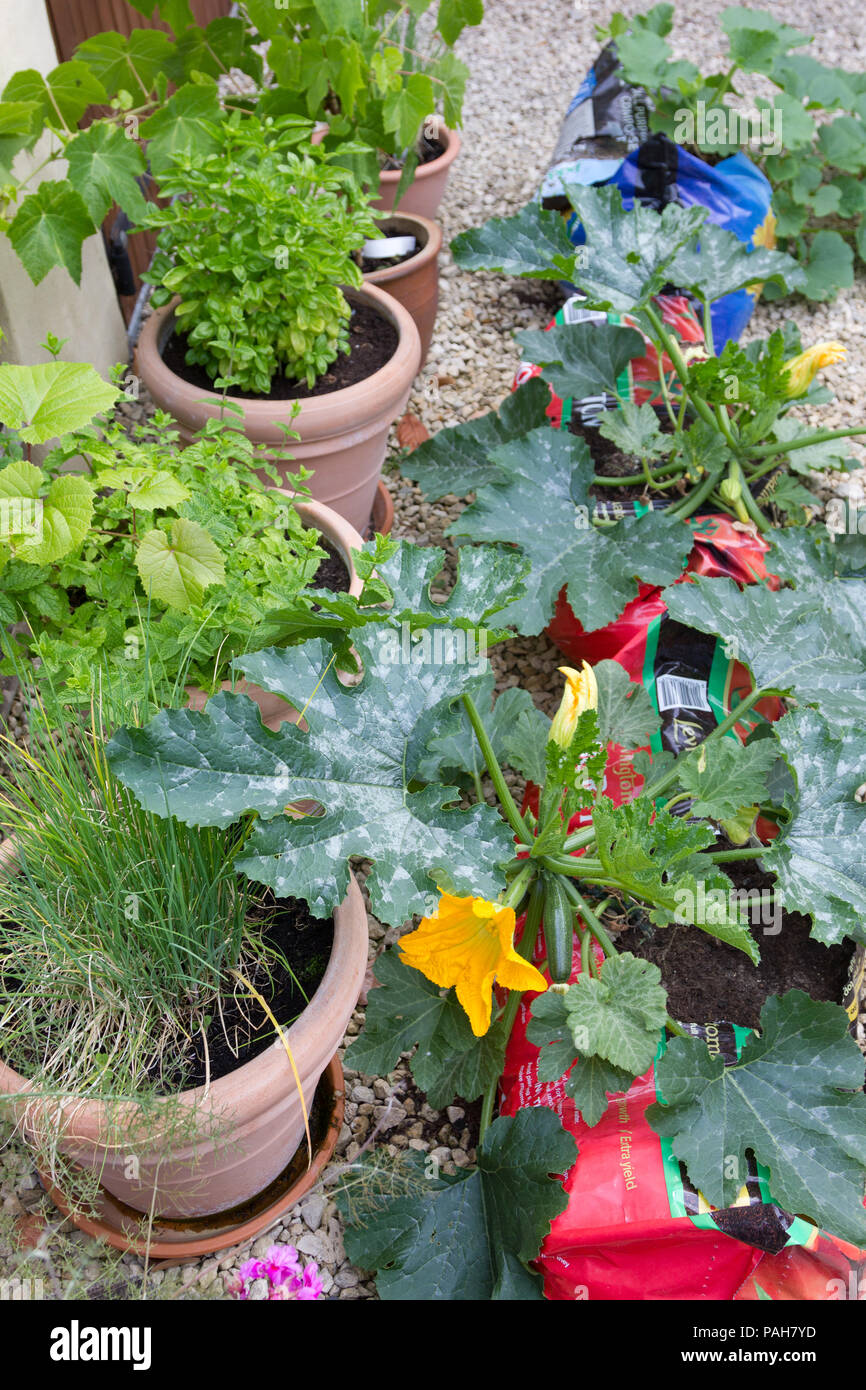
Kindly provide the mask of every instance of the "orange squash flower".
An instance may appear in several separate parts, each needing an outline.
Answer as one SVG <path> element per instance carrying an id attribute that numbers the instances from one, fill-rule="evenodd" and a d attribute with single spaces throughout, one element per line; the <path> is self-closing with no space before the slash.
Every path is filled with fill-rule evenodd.
<path id="1" fill-rule="evenodd" d="M 425 917 L 417 929 L 401 939 L 399 945 L 402 961 L 420 971 L 439 987 L 455 987 L 458 1000 L 466 1012 L 475 1036 L 484 1036 L 490 1027 L 492 1008 L 492 988 L 495 979 L 508 989 L 545 991 L 547 983 L 539 971 L 514 950 L 515 911 L 479 897 L 457 897 L 440 890 L 441 896 L 437 911 L 433 916 Z"/>

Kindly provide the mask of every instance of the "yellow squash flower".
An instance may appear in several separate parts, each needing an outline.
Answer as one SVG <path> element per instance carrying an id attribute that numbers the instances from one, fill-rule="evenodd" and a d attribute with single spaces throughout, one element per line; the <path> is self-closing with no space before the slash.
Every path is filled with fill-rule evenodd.
<path id="1" fill-rule="evenodd" d="M 559 671 L 566 676 L 566 686 L 559 709 L 552 722 L 549 736 L 549 740 L 555 743 L 563 750 L 567 750 L 572 740 L 580 715 L 589 710 L 596 709 L 598 702 L 598 691 L 596 679 L 592 666 L 584 660 L 581 672 L 569 667 L 559 667 Z"/>
<path id="2" fill-rule="evenodd" d="M 805 393 L 819 370 L 839 362 L 845 357 L 846 347 L 838 341 L 821 341 L 789 360 L 782 370 L 787 379 L 786 396 L 790 398 L 798 397 Z"/>
<path id="3" fill-rule="evenodd" d="M 515 914 L 513 909 L 475 897 L 457 897 L 441 891 L 440 901 L 436 915 L 424 918 L 417 929 L 400 940 L 399 947 L 402 961 L 419 970 L 438 987 L 456 987 L 457 998 L 466 1012 L 475 1036 L 484 1036 L 490 1027 L 493 979 L 509 989 L 545 991 L 547 984 L 541 973 L 513 949 Z"/>

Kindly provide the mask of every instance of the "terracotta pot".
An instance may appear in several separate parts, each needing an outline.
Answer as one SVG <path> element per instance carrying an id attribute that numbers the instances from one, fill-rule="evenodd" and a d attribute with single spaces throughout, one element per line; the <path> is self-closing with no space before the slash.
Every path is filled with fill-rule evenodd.
<path id="1" fill-rule="evenodd" d="M 307 484 L 314 498 L 330 506 L 362 533 L 369 521 L 386 450 L 390 424 L 401 415 L 420 365 L 421 349 L 418 331 L 408 310 L 377 286 L 368 285 L 359 290 L 346 290 L 349 302 L 367 304 L 398 330 L 398 345 L 391 359 L 375 373 L 352 386 L 302 401 L 299 413 L 291 419 L 291 402 L 242 397 L 231 398 L 244 409 L 243 426 L 248 438 L 259 444 L 284 447 L 283 424 L 301 436 L 287 445 L 295 462 L 315 471 Z M 182 440 L 188 444 L 209 418 L 219 418 L 222 397 L 188 382 L 165 366 L 161 355 L 174 327 L 176 301 L 153 313 L 144 324 L 136 351 L 136 371 L 157 405 L 172 415 L 179 425 Z M 287 484 L 292 478 L 292 462 L 277 465 Z"/>
<path id="2" fill-rule="evenodd" d="M 446 146 L 444 153 L 436 159 L 419 165 L 412 181 L 399 203 L 399 211 L 434 219 L 443 196 L 451 165 L 460 152 L 461 140 L 458 132 L 451 130 L 439 121 L 439 138 Z M 372 207 L 388 212 L 394 208 L 394 200 L 401 175 L 401 170 L 383 170 L 380 174 L 379 198 L 373 202 Z"/>
<path id="3" fill-rule="evenodd" d="M 303 523 L 316 529 L 331 543 L 341 556 L 349 573 L 349 594 L 358 598 L 364 586 L 353 565 L 351 552 L 362 547 L 363 539 L 355 529 L 331 508 L 317 502 L 296 501 L 294 505 Z M 221 683 L 221 689 L 245 693 L 258 705 L 264 725 L 275 731 L 285 720 L 295 721 L 296 713 L 290 705 L 278 695 L 264 690 L 256 684 L 241 679 L 234 681 L 227 680 Z M 186 687 L 189 708 L 202 710 L 209 696 L 199 687 L 191 685 Z M 377 504 L 382 506 L 377 493 L 373 514 L 375 520 Z M 393 521 L 393 504 L 390 506 Z M 288 498 L 293 495 L 287 491 Z"/>
<path id="4" fill-rule="evenodd" d="M 345 1102 L 343 1072 L 336 1055 L 322 1074 L 311 1113 L 314 1151 L 313 1164 L 308 1164 L 305 1140 L 277 1179 L 240 1208 L 192 1221 L 169 1222 L 164 1219 L 153 1221 L 123 1205 L 102 1188 L 95 1202 L 86 1212 L 78 1209 L 45 1177 L 42 1182 L 50 1199 L 79 1229 L 119 1250 L 162 1261 L 163 1268 L 243 1244 L 268 1231 L 319 1181 L 334 1152 L 344 1118 Z"/>
<path id="5" fill-rule="evenodd" d="M 438 258 L 442 243 L 442 230 L 432 221 L 416 214 L 405 213 L 401 204 L 399 211 L 389 214 L 386 220 L 394 235 L 409 235 L 415 237 L 420 249 L 413 257 L 399 265 L 366 273 L 364 277 L 365 284 L 374 284 L 384 289 L 408 309 L 414 320 L 421 339 L 421 366 L 426 360 L 437 314 L 439 277 Z"/>
<path id="6" fill-rule="evenodd" d="M 377 533 L 386 536 L 390 534 L 393 527 L 395 514 L 393 499 L 384 482 L 380 480 L 374 502 L 370 528 L 370 534 Z"/>
<path id="7" fill-rule="evenodd" d="M 129 1125 L 124 1114 L 116 1111 L 109 1122 L 102 1102 L 70 1099 L 47 1119 L 38 1101 L 25 1110 L 28 1082 L 0 1060 L 0 1094 L 22 1096 L 20 1111 L 25 1137 L 39 1122 L 63 1127 L 62 1152 L 69 1159 L 96 1175 L 109 1194 L 136 1211 L 176 1219 L 199 1217 L 236 1207 L 256 1196 L 283 1171 L 304 1136 L 303 1110 L 291 1066 L 281 1039 L 277 1039 L 259 1055 L 213 1083 L 182 1092 L 171 1101 L 200 1115 L 198 1135 L 171 1138 L 172 1122 L 162 1137 L 152 1121 L 146 1143 L 117 1144 L 118 1133 L 131 1132 L 138 1113 L 133 1103 L 128 1106 Z M 334 911 L 334 945 L 322 981 L 306 1008 L 285 1034 L 301 1081 L 305 1103 L 309 1110 L 321 1075 L 340 1044 L 359 995 L 367 965 L 368 937 L 365 907 L 357 882 L 351 877 L 346 900 Z M 7 840 L 3 846 L 5 863 L 15 851 Z"/>

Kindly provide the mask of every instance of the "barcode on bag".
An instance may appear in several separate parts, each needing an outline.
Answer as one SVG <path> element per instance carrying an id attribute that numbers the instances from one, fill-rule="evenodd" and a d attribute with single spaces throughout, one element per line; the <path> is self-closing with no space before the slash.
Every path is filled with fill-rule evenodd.
<path id="1" fill-rule="evenodd" d="M 607 323 L 607 317 L 606 312 L 582 308 L 582 298 L 578 296 L 573 296 L 564 303 L 561 311 L 563 324 L 569 325 L 585 322 Z"/>
<path id="2" fill-rule="evenodd" d="M 663 673 L 657 677 L 656 685 L 659 711 L 664 711 L 674 708 L 682 708 L 700 710 L 711 712 L 711 708 L 707 700 L 707 682 Z"/>

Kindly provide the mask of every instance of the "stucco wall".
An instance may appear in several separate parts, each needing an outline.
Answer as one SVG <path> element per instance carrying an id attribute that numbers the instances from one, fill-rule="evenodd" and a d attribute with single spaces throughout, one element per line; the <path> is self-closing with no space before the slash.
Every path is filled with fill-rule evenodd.
<path id="1" fill-rule="evenodd" d="M 104 375 L 116 361 L 127 361 L 126 333 L 100 236 L 96 234 L 84 243 L 81 288 L 77 287 L 63 268 L 53 269 L 38 286 L 34 286 L 5 236 L 0 233 L 0 326 L 5 334 L 0 353 L 3 361 L 27 363 L 48 360 L 38 346 L 49 330 L 68 341 L 61 355 L 65 360 L 89 361 Z M 21 68 L 34 68 L 45 75 L 59 63 L 43 0 L 0 0 L 0 89 Z M 20 155 L 14 169 L 19 176 L 43 157 L 41 141 L 33 155 Z M 61 163 L 54 177 L 63 176 L 66 167 Z M 51 176 L 46 170 L 40 177 Z"/>

